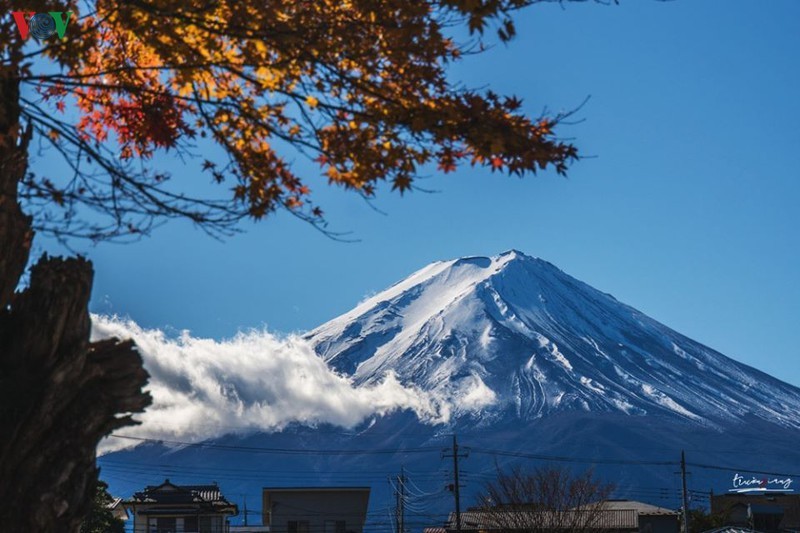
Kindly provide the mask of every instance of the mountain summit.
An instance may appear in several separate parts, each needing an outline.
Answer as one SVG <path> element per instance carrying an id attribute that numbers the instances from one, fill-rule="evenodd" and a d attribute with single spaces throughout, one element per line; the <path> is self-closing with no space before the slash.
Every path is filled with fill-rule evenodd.
<path id="1" fill-rule="evenodd" d="M 417 387 L 446 405 L 455 419 L 478 414 L 483 424 L 502 419 L 532 420 L 563 411 L 653 415 L 672 418 L 712 428 L 758 419 L 792 429 L 800 429 L 800 390 L 723 355 L 676 332 L 610 296 L 573 278 L 547 262 L 512 250 L 493 257 L 468 257 L 431 264 L 306 335 L 319 355 L 341 373 L 349 375 L 359 384 L 375 383 L 391 372 L 403 383 Z"/>
<path id="2" fill-rule="evenodd" d="M 408 466 L 415 472 L 431 516 L 451 511 L 450 494 L 441 487 L 443 470 L 450 465 L 440 454 L 456 433 L 464 449 L 473 451 L 465 461 L 463 498 L 469 502 L 499 467 L 552 463 L 570 466 L 587 464 L 602 479 L 615 483 L 617 497 L 642 498 L 665 507 L 681 506 L 677 466 L 686 451 L 694 489 L 728 491 L 733 476 L 745 472 L 796 472 L 800 457 L 800 390 L 733 360 L 674 331 L 617 300 L 573 278 L 547 262 L 512 250 L 494 257 L 470 257 L 433 263 L 305 336 L 319 356 L 348 380 L 335 376 L 302 342 L 302 358 L 291 345 L 239 337 L 220 355 L 220 344 L 197 343 L 206 355 L 191 364 L 200 367 L 220 368 L 223 379 L 201 387 L 190 403 L 200 407 L 222 394 L 233 402 L 228 418 L 243 421 L 254 418 L 261 408 L 313 413 L 322 406 L 341 420 L 360 420 L 355 427 L 296 423 L 277 430 L 220 436 L 215 449 L 150 444 L 104 456 L 100 464 L 113 474 L 120 464 L 169 464 L 170 473 L 202 471 L 212 465 L 215 472 L 230 470 L 237 483 L 232 490 L 259 499 L 264 480 L 283 475 L 289 487 L 306 483 L 340 485 L 347 480 L 374 480 L 371 513 L 378 521 L 396 497 L 384 476 Z M 114 491 L 136 490 L 152 481 L 150 471 L 127 472 Z M 168 366 L 156 358 L 151 373 L 164 381 Z M 236 385 L 228 374 L 235 365 L 248 375 Z M 363 407 L 370 402 L 383 405 L 383 414 Z M 158 345 L 159 339 L 141 338 L 143 347 Z M 326 379 L 304 379 L 320 371 Z M 247 475 L 257 465 L 265 474 Z M 169 354 L 175 351 L 174 343 L 166 345 Z M 402 403 L 390 397 L 401 392 Z"/>

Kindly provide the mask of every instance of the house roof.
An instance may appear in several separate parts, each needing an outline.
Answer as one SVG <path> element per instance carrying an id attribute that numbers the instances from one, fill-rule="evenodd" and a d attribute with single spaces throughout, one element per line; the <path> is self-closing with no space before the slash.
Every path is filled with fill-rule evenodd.
<path id="1" fill-rule="evenodd" d="M 726 526 L 717 528 L 705 531 L 702 533 L 759 533 L 761 532 L 752 529 L 732 526 Z"/>
<path id="2" fill-rule="evenodd" d="M 474 510 L 461 513 L 461 521 L 462 529 L 471 530 L 503 530 L 528 529 L 533 525 L 547 529 L 572 529 L 578 524 L 582 527 L 601 529 L 629 529 L 633 530 L 638 528 L 638 516 L 635 511 L 628 509 L 590 511 L 583 510 L 546 511 L 495 509 L 486 510 Z M 448 523 L 452 526 L 455 522 L 455 513 L 450 513 Z"/>
<path id="3" fill-rule="evenodd" d="M 606 500 L 601 509 L 592 509 L 596 505 L 561 511 L 545 511 L 525 509 L 505 509 L 501 508 L 487 509 L 473 509 L 461 513 L 462 529 L 474 530 L 511 529 L 524 529 L 532 524 L 551 529 L 568 529 L 578 523 L 597 529 L 629 529 L 634 530 L 639 527 L 639 516 L 651 516 L 655 515 L 678 516 L 678 512 L 670 509 L 655 506 L 642 502 L 630 500 Z M 451 525 L 455 523 L 455 513 L 450 513 L 448 523 Z"/>
<path id="4" fill-rule="evenodd" d="M 675 510 L 656 506 L 642 502 L 633 500 L 606 500 L 605 503 L 604 508 L 610 510 L 634 510 L 640 515 L 678 515 L 679 513 Z"/>
<path id="5" fill-rule="evenodd" d="M 142 491 L 135 493 L 132 497 L 124 502 L 128 506 L 134 506 L 138 504 L 148 504 L 156 506 L 165 506 L 169 508 L 189 506 L 193 510 L 203 509 L 228 514 L 237 514 L 238 510 L 235 504 L 230 503 L 222 494 L 217 484 L 197 485 L 175 485 L 167 479 L 161 485 L 148 486 Z"/>
<path id="6" fill-rule="evenodd" d="M 128 515 L 126 510 L 124 506 L 125 501 L 121 498 L 117 497 L 107 504 L 106 507 L 115 517 L 124 520 L 128 520 Z"/>

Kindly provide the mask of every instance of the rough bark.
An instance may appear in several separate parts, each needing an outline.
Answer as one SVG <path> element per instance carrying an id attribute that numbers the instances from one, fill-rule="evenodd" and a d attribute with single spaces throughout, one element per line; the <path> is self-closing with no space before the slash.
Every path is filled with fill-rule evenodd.
<path id="1" fill-rule="evenodd" d="M 32 269 L 26 290 L 15 293 L 28 260 L 33 234 L 30 217 L 24 215 L 17 198 L 17 186 L 27 170 L 27 146 L 31 130 L 25 131 L 19 125 L 18 83 L 5 72 L 0 72 L 0 481 L 0 529 L 4 531 L 70 533 L 77 531 L 92 502 L 97 475 L 95 463 L 97 442 L 116 428 L 133 424 L 130 413 L 141 412 L 150 402 L 150 396 L 141 390 L 148 378 L 133 342 L 114 339 L 90 343 L 90 319 L 88 310 L 93 274 L 91 263 L 82 258 L 41 258 Z"/>
<path id="2" fill-rule="evenodd" d="M 19 83 L 11 77 L 8 70 L 0 71 L 0 309 L 5 309 L 8 305 L 20 278 L 28 261 L 33 234 L 30 217 L 24 215 L 17 201 L 17 188 L 27 169 L 27 149 L 30 138 L 30 130 L 20 132 L 19 115 Z"/>

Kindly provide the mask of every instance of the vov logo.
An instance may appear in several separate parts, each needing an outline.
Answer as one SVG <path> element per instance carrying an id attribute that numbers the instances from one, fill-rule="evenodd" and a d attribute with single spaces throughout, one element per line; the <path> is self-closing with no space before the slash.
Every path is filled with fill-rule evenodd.
<path id="1" fill-rule="evenodd" d="M 36 39 L 41 41 L 50 38 L 53 34 L 57 34 L 59 39 L 63 39 L 72 13 L 71 11 L 65 12 L 55 12 L 41 13 L 18 11 L 13 11 L 11 14 L 19 30 L 20 37 L 25 40 L 31 35 Z"/>

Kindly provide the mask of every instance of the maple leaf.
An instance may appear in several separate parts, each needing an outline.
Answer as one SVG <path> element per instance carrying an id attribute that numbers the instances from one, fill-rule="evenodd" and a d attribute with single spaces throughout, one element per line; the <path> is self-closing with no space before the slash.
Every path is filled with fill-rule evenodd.
<path id="1" fill-rule="evenodd" d="M 448 173 L 453 172 L 457 170 L 457 166 L 454 161 L 450 161 L 444 162 L 444 161 L 439 163 L 437 168 L 444 173 Z"/>
<path id="2" fill-rule="evenodd" d="M 511 111 L 515 111 L 521 107 L 522 101 L 513 95 L 512 97 L 507 97 L 505 102 L 505 106 L 507 110 Z"/>
<path id="3" fill-rule="evenodd" d="M 556 119 L 531 119 L 520 112 L 522 100 L 490 90 L 472 91 L 448 79 L 449 64 L 460 59 L 465 51 L 442 26 L 442 20 L 463 21 L 478 42 L 474 52 L 485 49 L 481 33 L 493 26 L 504 41 L 515 36 L 512 11 L 528 3 L 521 0 L 414 2 L 390 2 L 391 9 L 376 9 L 375 3 L 327 0 L 278 2 L 239 0 L 169 2 L 154 0 L 134 3 L 92 3 L 92 15 L 75 18 L 70 30 L 81 36 L 66 46 L 45 47 L 35 61 L 15 66 L 22 71 L 42 69 L 23 78 L 46 100 L 56 99 L 55 108 L 65 120 L 48 138 L 63 156 L 74 159 L 91 147 L 94 168 L 125 179 L 106 179 L 107 189 L 95 189 L 98 179 L 80 165 L 78 180 L 109 202 L 105 205 L 82 194 L 78 201 L 110 217 L 112 228 L 125 213 L 152 219 L 162 216 L 184 216 L 226 231 L 247 215 L 260 219 L 283 206 L 302 211 L 303 218 L 312 217 L 311 191 L 300 182 L 298 154 L 319 163 L 319 175 L 347 190 L 372 197 L 382 180 L 401 193 L 410 189 L 419 171 L 435 160 L 441 173 L 455 172 L 462 160 L 520 176 L 545 167 L 562 174 L 578 155 L 573 146 L 551 138 Z M 230 175 L 237 185 L 223 201 L 208 202 L 187 192 L 150 187 L 151 159 L 160 151 L 172 151 L 185 158 L 201 153 L 213 142 L 225 152 L 224 172 L 207 159 L 200 166 L 218 182 Z M 13 38 L 0 36 L 0 45 L 12 59 Z M 66 97 L 75 109 L 66 114 Z M 192 139 L 206 139 L 198 147 Z"/>
<path id="4" fill-rule="evenodd" d="M 404 175 L 396 176 L 393 181 L 392 190 L 398 190 L 401 194 L 407 190 L 411 187 L 412 179 L 410 176 Z"/>

